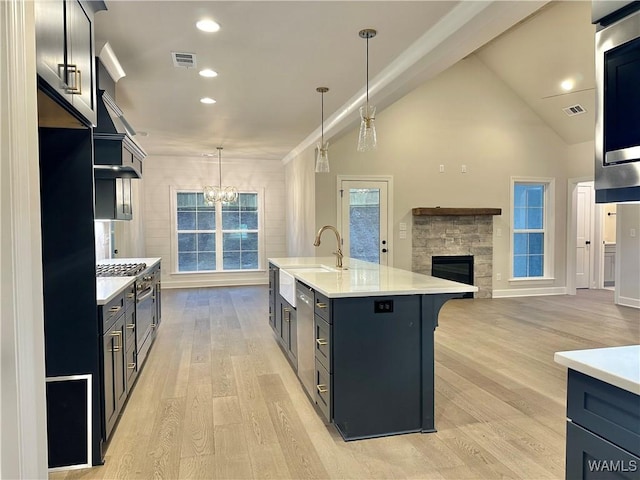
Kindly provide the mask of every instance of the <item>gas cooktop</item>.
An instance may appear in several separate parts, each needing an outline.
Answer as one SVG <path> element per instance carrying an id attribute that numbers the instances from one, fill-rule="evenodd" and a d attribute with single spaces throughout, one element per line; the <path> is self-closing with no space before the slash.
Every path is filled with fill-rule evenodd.
<path id="1" fill-rule="evenodd" d="M 132 276 L 136 276 L 147 268 L 145 263 L 118 263 L 116 264 L 100 264 L 96 266 L 96 276 L 101 277 L 113 277 Z"/>

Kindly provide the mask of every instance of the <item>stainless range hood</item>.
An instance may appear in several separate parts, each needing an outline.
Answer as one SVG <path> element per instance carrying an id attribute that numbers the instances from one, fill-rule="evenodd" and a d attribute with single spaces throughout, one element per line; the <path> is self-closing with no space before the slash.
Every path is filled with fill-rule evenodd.
<path id="1" fill-rule="evenodd" d="M 115 83 L 98 58 L 97 63 L 98 78 L 97 111 L 97 126 L 93 131 L 94 143 L 94 173 L 96 178 L 142 178 L 142 160 L 146 157 L 146 153 L 143 149 L 134 139 L 135 132 L 116 103 L 109 91 L 115 92 Z"/>

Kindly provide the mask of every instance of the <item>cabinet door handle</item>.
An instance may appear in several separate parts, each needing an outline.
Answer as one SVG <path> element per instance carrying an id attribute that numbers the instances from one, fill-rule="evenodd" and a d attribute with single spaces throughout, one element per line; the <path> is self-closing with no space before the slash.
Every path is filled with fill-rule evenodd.
<path id="1" fill-rule="evenodd" d="M 127 329 L 134 330 L 135 328 L 135 324 L 127 324 L 126 327 Z"/>
<path id="2" fill-rule="evenodd" d="M 76 67 L 78 66 L 70 63 L 67 67 L 67 72 L 73 74 L 73 80 L 72 84 L 66 87 L 67 93 L 78 95 L 82 95 L 82 76 L 81 71 Z"/>
<path id="3" fill-rule="evenodd" d="M 128 299 L 132 299 L 135 298 L 135 294 L 133 293 L 128 293 L 127 296 Z"/>
<path id="4" fill-rule="evenodd" d="M 320 384 L 316 386 L 317 389 L 320 394 L 323 394 L 328 392 L 328 389 L 325 384 Z"/>
<path id="5" fill-rule="evenodd" d="M 127 368 L 132 370 L 136 368 L 136 363 L 128 363 Z"/>
<path id="6" fill-rule="evenodd" d="M 121 331 L 113 331 L 112 333 L 111 331 L 111 336 L 119 338 L 118 339 L 118 343 L 114 345 L 113 349 L 110 351 L 114 352 L 118 352 L 121 351 L 122 347 L 122 335 Z"/>
<path id="7" fill-rule="evenodd" d="M 123 306 L 113 306 L 109 308 L 109 312 L 111 313 L 115 313 L 119 311 L 122 307 Z"/>
<path id="8" fill-rule="evenodd" d="M 327 308 L 327 304 L 326 303 L 318 302 L 317 301 L 316 306 L 320 309 L 325 309 Z"/>
<path id="9" fill-rule="evenodd" d="M 316 342 L 319 346 L 323 346 L 328 344 L 328 343 L 325 339 L 319 338 L 315 340 L 317 341 Z"/>
<path id="10" fill-rule="evenodd" d="M 284 310 L 283 310 L 285 314 L 285 320 L 286 322 L 290 322 L 290 314 L 291 310 L 288 308 L 284 308 Z"/>

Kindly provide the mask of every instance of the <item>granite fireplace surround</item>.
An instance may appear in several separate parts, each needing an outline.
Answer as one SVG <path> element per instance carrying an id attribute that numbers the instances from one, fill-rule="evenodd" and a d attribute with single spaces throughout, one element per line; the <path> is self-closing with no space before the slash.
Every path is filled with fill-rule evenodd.
<path id="1" fill-rule="evenodd" d="M 492 298 L 493 230 L 493 215 L 501 215 L 501 209 L 497 208 L 413 208 L 412 249 L 412 271 L 425 274 L 431 275 L 432 261 L 432 255 L 473 255 L 474 261 L 474 284 L 479 289 L 474 298 Z"/>

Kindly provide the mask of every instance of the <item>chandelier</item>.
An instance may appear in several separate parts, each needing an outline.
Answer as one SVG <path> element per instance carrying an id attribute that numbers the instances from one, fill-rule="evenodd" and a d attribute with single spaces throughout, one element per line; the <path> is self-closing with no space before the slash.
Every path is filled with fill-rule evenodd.
<path id="1" fill-rule="evenodd" d="M 376 106 L 369 106 L 369 46 L 368 48 L 369 39 L 376 36 L 377 31 L 373 29 L 364 29 L 359 32 L 359 36 L 366 40 L 366 105 L 360 107 L 360 112 L 361 122 L 358 140 L 357 150 L 362 152 L 376 149 L 377 145 L 376 130 L 374 125 Z"/>
<path id="2" fill-rule="evenodd" d="M 324 103 L 323 99 L 324 95 L 330 89 L 326 87 L 319 87 L 315 90 L 321 94 L 321 142 L 317 145 L 317 149 L 316 153 L 317 155 L 315 169 L 315 173 L 329 173 L 328 148 L 328 141 L 325 145 L 324 138 Z"/>
<path id="3" fill-rule="evenodd" d="M 231 203 L 236 201 L 238 197 L 238 191 L 236 187 L 228 186 L 223 187 L 221 181 L 222 176 L 221 171 L 221 153 L 223 146 L 217 147 L 218 153 L 219 181 L 218 186 L 214 186 L 208 185 L 204 187 L 203 191 L 205 203 L 209 206 L 213 206 L 214 204 L 219 202 L 224 203 Z"/>

